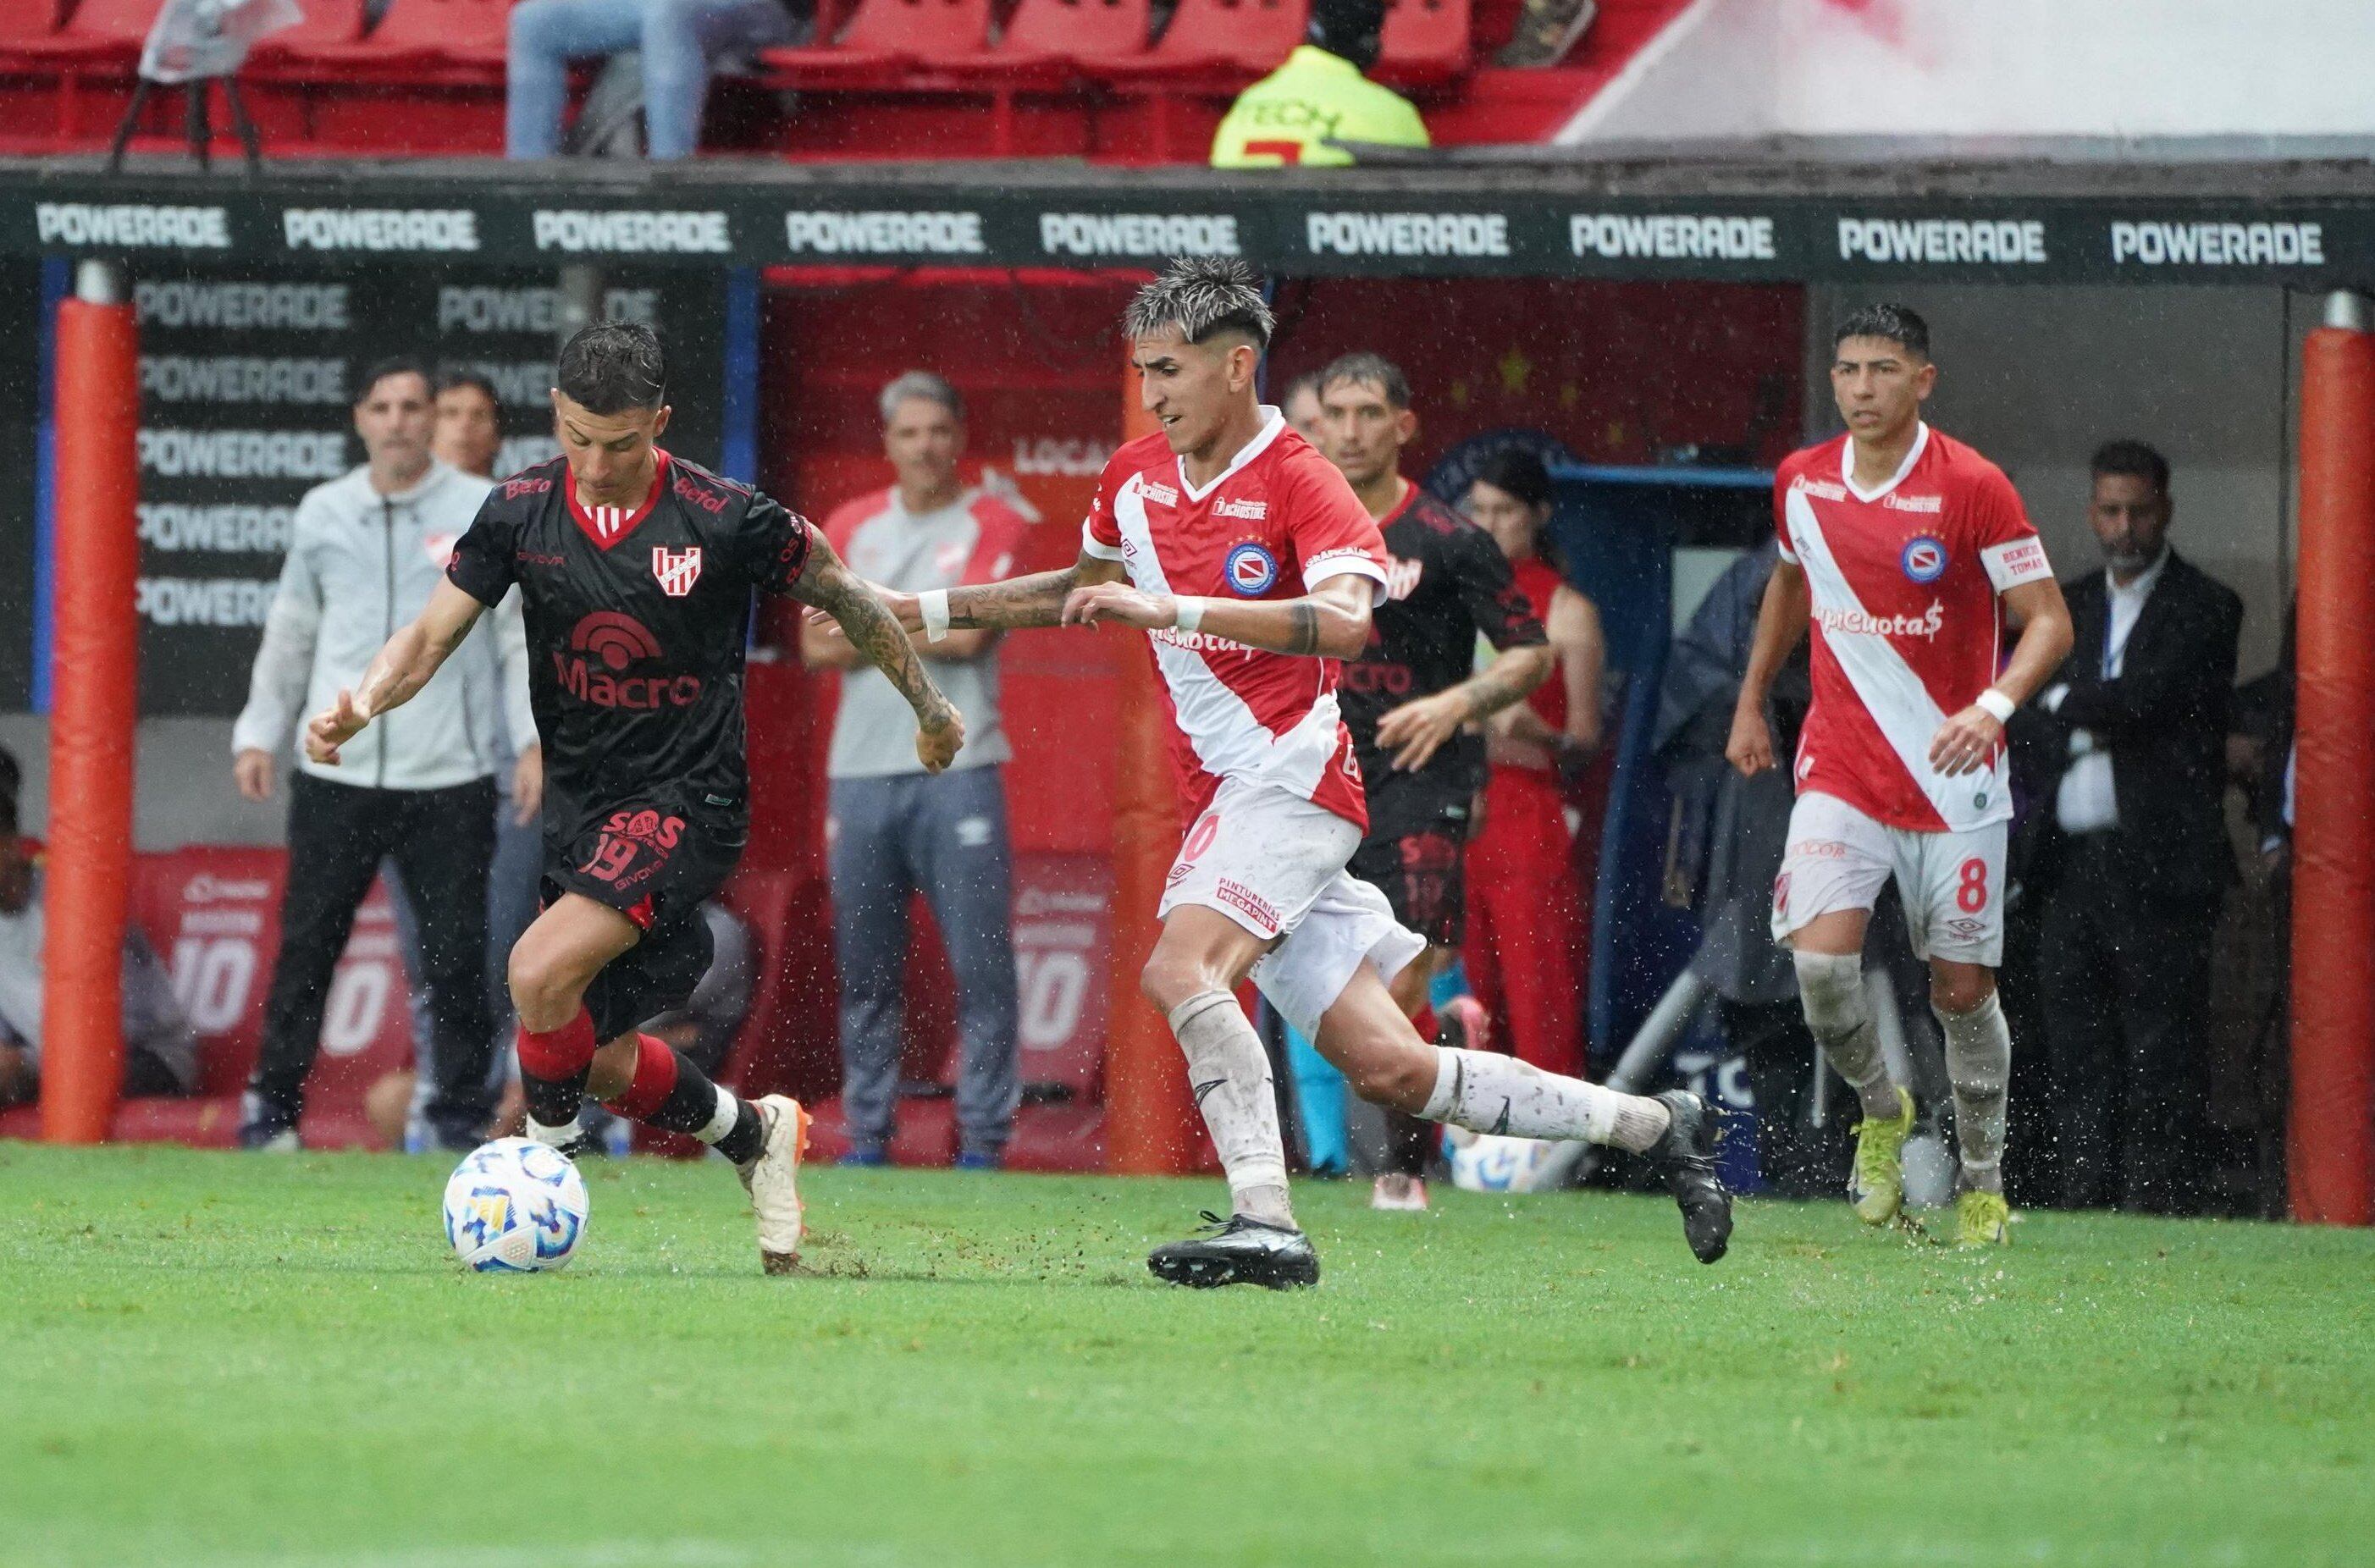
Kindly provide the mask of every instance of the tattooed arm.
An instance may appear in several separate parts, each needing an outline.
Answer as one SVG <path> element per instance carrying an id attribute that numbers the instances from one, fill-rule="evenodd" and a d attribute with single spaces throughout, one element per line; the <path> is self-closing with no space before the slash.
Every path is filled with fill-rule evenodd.
<path id="1" fill-rule="evenodd" d="M 1239 600 L 1216 598 L 1190 601 L 1201 609 L 1195 631 L 1249 647 L 1284 654 L 1348 659 L 1357 657 L 1368 642 L 1374 588 L 1369 577 L 1347 573 L 1326 579 L 1302 597 L 1282 600 Z M 1116 583 L 1076 588 L 1063 606 L 1065 623 L 1093 624 L 1108 619 L 1147 630 L 1177 628 L 1182 600 L 1174 595 L 1151 594 Z"/>
<path id="2" fill-rule="evenodd" d="M 307 755 L 317 763 L 337 764 L 340 747 L 362 730 L 372 718 L 409 701 L 421 690 L 469 632 L 486 606 L 451 581 L 441 581 L 418 619 L 396 631 L 371 663 L 355 691 L 341 690 L 335 704 L 309 721 L 304 739 Z"/>
<path id="3" fill-rule="evenodd" d="M 814 537 L 798 580 L 790 585 L 789 595 L 833 618 L 851 644 L 887 677 L 915 710 L 918 721 L 917 753 L 928 772 L 939 772 L 949 765 L 963 744 L 963 724 L 960 714 L 934 682 L 897 619 L 871 586 L 850 572 L 821 534 Z"/>
<path id="4" fill-rule="evenodd" d="M 1547 645 L 1536 644 L 1507 648 L 1481 671 L 1458 685 L 1398 706 L 1380 719 L 1376 736 L 1379 749 L 1390 752 L 1395 771 L 1420 770 L 1467 724 L 1478 722 L 1524 699 L 1550 675 L 1556 656 Z"/>
<path id="5" fill-rule="evenodd" d="M 987 631 L 1063 625 L 1063 610 L 1068 597 L 1076 588 L 1121 581 L 1122 564 L 1083 552 L 1069 568 L 947 590 L 951 631 Z M 919 595 L 875 586 L 874 590 L 904 628 L 919 632 L 925 628 Z"/>

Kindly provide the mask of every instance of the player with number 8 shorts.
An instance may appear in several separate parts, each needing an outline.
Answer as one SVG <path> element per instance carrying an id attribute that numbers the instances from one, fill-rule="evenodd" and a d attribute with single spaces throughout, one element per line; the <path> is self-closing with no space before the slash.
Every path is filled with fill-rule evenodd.
<path id="1" fill-rule="evenodd" d="M 2011 1041 L 1994 985 L 2003 942 L 2003 876 L 2011 796 L 2003 726 L 2070 651 L 2070 618 L 2037 534 L 2009 480 L 1992 462 L 1920 420 L 1920 407 L 1937 380 L 1926 324 L 1910 310 L 1883 304 L 1854 312 L 1837 328 L 1830 379 L 1848 433 L 1793 454 L 1778 469 L 1775 497 L 1781 557 L 1765 595 L 1726 755 L 1744 775 L 1775 765 L 1765 701 L 1780 663 L 1811 625 L 1814 698 L 1793 764 L 1798 795 L 1774 891 L 1772 934 L 1791 949 L 1806 1020 L 1830 1063 L 1855 1090 L 1863 1109 L 1849 1188 L 1859 1218 L 1876 1226 L 1896 1220 L 1903 1204 L 1902 1150 L 1916 1108 L 1882 1053 L 1861 972 L 1865 926 L 1882 886 L 1896 879 L 1916 954 L 1930 964 L 1932 1004 L 1944 1034 L 1959 1157 L 1957 1244 L 1989 1245 L 2008 1240 L 2002 1176 Z M 2000 655 L 2007 617 L 2022 628 L 2009 661 Z"/>

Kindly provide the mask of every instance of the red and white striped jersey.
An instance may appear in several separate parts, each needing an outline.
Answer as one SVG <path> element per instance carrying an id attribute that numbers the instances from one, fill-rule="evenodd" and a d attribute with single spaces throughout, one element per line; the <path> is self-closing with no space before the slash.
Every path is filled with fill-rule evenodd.
<path id="1" fill-rule="evenodd" d="M 1336 575 L 1370 578 L 1377 602 L 1387 595 L 1386 554 L 1379 530 L 1337 469 L 1265 406 L 1261 430 L 1207 487 L 1195 488 L 1160 432 L 1131 441 L 1107 461 L 1083 529 L 1083 548 L 1093 557 L 1122 562 L 1132 584 L 1145 592 L 1253 600 L 1294 598 Z M 1337 704 L 1340 661 L 1260 651 L 1206 633 L 1164 630 L 1149 634 L 1174 724 L 1173 753 L 1189 820 L 1205 809 L 1223 779 L 1235 777 L 1281 787 L 1365 829 L 1367 811 L 1357 762 Z"/>
<path id="2" fill-rule="evenodd" d="M 1885 824 L 1919 831 L 1963 831 L 2012 816 L 2009 772 L 2001 745 L 1982 770 L 1949 777 L 1930 766 L 1929 745 L 1944 718 L 1969 706 L 2000 671 L 2002 619 L 1998 595 L 2017 584 L 2051 576 L 2043 547 L 2011 482 L 1991 461 L 1924 423 L 1896 474 L 1875 490 L 1857 489 L 1846 434 L 1793 454 L 1777 470 L 1775 507 L 1782 557 L 1803 568 L 1811 594 L 1813 705 L 1802 732 L 1795 764 L 1797 789 L 1837 796 Z"/>

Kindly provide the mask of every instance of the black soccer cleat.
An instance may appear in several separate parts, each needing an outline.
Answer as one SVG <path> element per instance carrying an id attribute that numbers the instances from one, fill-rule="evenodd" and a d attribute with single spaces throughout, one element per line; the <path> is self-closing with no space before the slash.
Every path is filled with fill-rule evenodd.
<path id="1" fill-rule="evenodd" d="M 1661 1169 L 1682 1214 L 1686 1240 L 1696 1257 L 1705 1265 L 1724 1257 L 1732 1228 L 1731 1197 L 1717 1173 L 1714 1155 L 1718 1131 L 1716 1116 L 1702 1096 L 1689 1091 L 1676 1089 L 1653 1097 L 1670 1111 L 1670 1127 L 1647 1156 Z"/>
<path id="2" fill-rule="evenodd" d="M 1205 1234 L 1156 1247 L 1148 1256 L 1149 1270 L 1166 1283 L 1203 1289 L 1245 1283 L 1281 1291 L 1316 1285 L 1319 1276 L 1318 1258 L 1306 1232 L 1236 1214 L 1225 1220 L 1204 1210 Z"/>

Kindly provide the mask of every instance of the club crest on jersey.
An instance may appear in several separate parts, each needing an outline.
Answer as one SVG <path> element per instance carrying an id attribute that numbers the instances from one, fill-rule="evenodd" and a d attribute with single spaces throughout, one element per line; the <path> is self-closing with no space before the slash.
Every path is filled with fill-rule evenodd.
<path id="1" fill-rule="evenodd" d="M 1276 557 L 1261 544 L 1247 539 L 1230 548 L 1225 560 L 1225 572 L 1229 586 L 1241 596 L 1258 596 L 1269 591 L 1278 581 L 1279 568 Z"/>
<path id="2" fill-rule="evenodd" d="M 663 592 L 668 596 L 682 597 L 690 594 L 700 575 L 703 562 L 703 548 L 695 545 L 680 551 L 672 551 L 664 547 L 655 547 L 652 551 L 652 568 L 654 575 Z"/>
<path id="3" fill-rule="evenodd" d="M 1914 583 L 1925 584 L 1935 581 L 1944 574 L 1948 563 L 1948 554 L 1944 542 L 1933 535 L 1920 534 L 1908 540 L 1900 555 L 1900 567 L 1905 576 Z"/>

